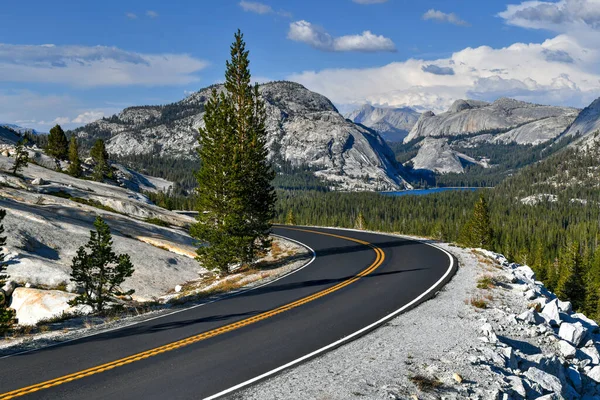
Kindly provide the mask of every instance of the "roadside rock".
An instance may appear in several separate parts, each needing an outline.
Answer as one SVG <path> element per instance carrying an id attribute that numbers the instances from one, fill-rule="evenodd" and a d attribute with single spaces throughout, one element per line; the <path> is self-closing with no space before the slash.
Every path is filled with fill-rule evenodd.
<path id="1" fill-rule="evenodd" d="M 561 325 L 558 333 L 559 337 L 570 343 L 575 347 L 579 347 L 586 335 L 586 330 L 581 323 L 569 323 L 565 322 L 561 324 Z"/>
<path id="2" fill-rule="evenodd" d="M 525 372 L 525 376 L 532 381 L 536 382 L 542 386 L 545 390 L 556 393 L 562 393 L 562 384 L 560 380 L 555 376 L 547 372 L 541 370 L 535 367 L 531 367 Z"/>
<path id="3" fill-rule="evenodd" d="M 595 366 L 585 373 L 587 377 L 596 382 L 596 383 L 600 383 L 600 366 Z"/>
<path id="4" fill-rule="evenodd" d="M 567 359 L 571 359 L 575 357 L 577 350 L 577 348 L 575 347 L 570 343 L 564 340 L 560 340 L 558 345 L 560 353 L 563 357 Z"/>
<path id="5" fill-rule="evenodd" d="M 10 307 L 15 309 L 19 325 L 34 325 L 43 320 L 59 316 L 65 313 L 77 313 L 88 314 L 93 310 L 88 306 L 70 307 L 67 302 L 73 299 L 77 296 L 70 293 L 54 290 L 44 290 L 29 288 L 16 288 L 12 295 L 12 301 Z"/>
<path id="6" fill-rule="evenodd" d="M 546 317 L 552 326 L 559 326 L 561 322 L 558 305 L 558 300 L 554 299 L 544 306 L 542 311 L 542 315 Z"/>

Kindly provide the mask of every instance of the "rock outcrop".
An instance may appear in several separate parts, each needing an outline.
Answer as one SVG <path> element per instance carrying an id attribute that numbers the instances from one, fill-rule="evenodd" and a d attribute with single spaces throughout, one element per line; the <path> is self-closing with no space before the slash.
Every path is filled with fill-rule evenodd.
<path id="1" fill-rule="evenodd" d="M 20 287 L 14 290 L 10 307 L 16 311 L 16 317 L 20 325 L 34 325 L 43 320 L 49 320 L 67 315 L 80 314 L 88 314 L 93 310 L 88 306 L 78 306 L 72 307 L 67 303 L 77 296 L 74 294 L 57 290 L 44 290 Z"/>
<path id="2" fill-rule="evenodd" d="M 466 155 L 452 149 L 445 138 L 425 138 L 419 145 L 419 149 L 417 154 L 412 160 L 414 170 L 425 170 L 434 171 L 441 174 L 450 173 L 460 173 L 464 172 L 464 166 L 471 164 L 475 164 L 487 167 L 485 160 L 476 160 Z"/>
<path id="3" fill-rule="evenodd" d="M 600 132 L 600 98 L 598 98 L 587 107 L 581 111 L 581 112 L 575 120 L 559 139 L 563 137 L 575 137 L 579 136 L 581 137 L 580 141 L 584 143 L 593 143 L 599 140 L 595 132 Z"/>
<path id="4" fill-rule="evenodd" d="M 265 102 L 267 115 L 268 144 L 272 161 L 276 163 L 286 163 L 299 168 L 309 167 L 317 175 L 340 189 L 394 190 L 408 187 L 396 162 L 393 153 L 380 136 L 345 119 L 328 99 L 293 82 L 272 82 L 260 86 L 260 92 Z M 75 130 L 78 137 L 90 142 L 97 138 L 106 138 L 108 152 L 117 155 L 148 154 L 165 157 L 195 157 L 198 127 L 203 126 L 204 105 L 214 89 L 223 90 L 222 86 L 218 85 L 200 90 L 180 102 L 162 106 L 131 107 L 112 117 L 102 119 Z"/>
<path id="5" fill-rule="evenodd" d="M 401 142 L 408 134 L 416 123 L 420 114 L 411 107 L 395 108 L 376 107 L 366 104 L 358 109 L 346 115 L 346 118 L 375 130 L 386 140 L 392 142 Z"/>
<path id="6" fill-rule="evenodd" d="M 438 137 L 464 135 L 489 132 L 496 133 L 507 133 L 512 129 L 521 128 L 519 130 L 510 134 L 499 140 L 505 141 L 513 139 L 523 144 L 531 144 L 551 139 L 562 133 L 577 116 L 578 110 L 573 108 L 538 105 L 507 98 L 501 98 L 492 103 L 469 100 L 457 100 L 447 112 L 437 115 L 431 113 L 423 113 L 404 141 L 407 142 L 426 137 Z M 531 124 L 537 121 L 545 121 L 542 123 Z"/>

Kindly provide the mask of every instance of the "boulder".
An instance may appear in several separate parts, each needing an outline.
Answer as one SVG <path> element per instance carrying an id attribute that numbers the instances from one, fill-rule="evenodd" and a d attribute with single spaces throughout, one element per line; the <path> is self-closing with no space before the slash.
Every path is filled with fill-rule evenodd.
<path id="1" fill-rule="evenodd" d="M 585 372 L 586 376 L 592 380 L 597 383 L 600 383 L 600 366 L 595 366 L 589 370 Z"/>
<path id="2" fill-rule="evenodd" d="M 524 292 L 524 297 L 528 300 L 533 300 L 537 298 L 538 297 L 538 293 L 534 290 L 532 289 L 530 289 Z"/>
<path id="3" fill-rule="evenodd" d="M 544 322 L 545 320 L 536 312 L 531 310 L 527 310 L 518 316 L 517 319 L 525 322 L 531 324 L 540 324 Z"/>
<path id="4" fill-rule="evenodd" d="M 525 376 L 532 381 L 536 382 L 546 390 L 550 392 L 558 393 L 562 393 L 562 384 L 559 378 L 544 371 L 535 367 L 531 367 L 525 372 Z"/>
<path id="5" fill-rule="evenodd" d="M 3 285 L 2 289 L 6 296 L 9 297 L 11 296 L 13 292 L 16 288 L 17 287 L 17 283 L 14 281 L 8 281 Z"/>
<path id="6" fill-rule="evenodd" d="M 560 327 L 558 334 L 560 338 L 570 343 L 574 346 L 579 347 L 582 343 L 585 337 L 586 337 L 587 331 L 582 324 L 578 322 L 574 323 L 563 322 Z"/>
<path id="7" fill-rule="evenodd" d="M 15 309 L 19 325 L 34 325 L 41 321 L 57 317 L 65 313 L 70 314 L 78 313 L 87 314 L 93 310 L 88 306 L 82 306 L 72 307 L 68 305 L 68 301 L 74 299 L 77 295 L 57 290 L 44 290 L 29 288 L 20 288 L 15 289 L 12 296 L 11 308 Z"/>
<path id="8" fill-rule="evenodd" d="M 177 293 L 181 292 L 182 288 L 182 286 L 180 285 L 176 285 L 174 289 L 176 293 Z"/>
<path id="9" fill-rule="evenodd" d="M 535 274 L 534 272 L 530 267 L 526 266 L 520 266 L 516 268 L 515 268 L 513 272 L 516 277 L 522 281 L 528 283 L 534 283 L 535 281 Z"/>
<path id="10" fill-rule="evenodd" d="M 586 355 L 589 359 L 591 362 L 591 364 L 596 365 L 600 364 L 600 355 L 598 351 L 595 346 L 591 346 L 593 347 L 585 347 L 580 349 L 580 351 Z"/>
<path id="11" fill-rule="evenodd" d="M 558 300 L 558 305 L 559 311 L 565 313 L 569 314 L 572 313 L 572 306 L 571 302 Z"/>
<path id="12" fill-rule="evenodd" d="M 39 178 L 35 178 L 31 183 L 33 185 L 39 186 L 44 185 L 47 183 L 43 178 L 37 177 Z"/>
<path id="13" fill-rule="evenodd" d="M 574 358 L 577 351 L 577 348 L 575 347 L 570 343 L 564 340 L 560 340 L 558 344 L 560 354 L 566 359 L 570 359 Z"/>
<path id="14" fill-rule="evenodd" d="M 501 350 L 502 355 L 506 358 L 505 367 L 515 370 L 518 369 L 518 361 L 515 353 L 512 347 L 508 346 L 510 347 L 506 347 Z"/>
<path id="15" fill-rule="evenodd" d="M 485 323 L 480 329 L 481 333 L 482 332 L 489 343 L 497 343 L 498 341 L 497 337 L 491 324 L 487 323 Z"/>
<path id="16" fill-rule="evenodd" d="M 524 385 L 522 379 L 517 376 L 509 376 L 505 378 L 506 382 L 510 385 L 511 390 L 516 394 L 524 398 L 526 397 L 527 393 Z"/>
<path id="17" fill-rule="evenodd" d="M 544 306 L 543 311 L 542 309 L 542 314 L 548 321 L 552 326 L 559 326 L 561 322 L 558 306 L 558 300 L 554 299 Z"/>
<path id="18" fill-rule="evenodd" d="M 576 313 L 571 315 L 571 318 L 579 322 L 585 327 L 592 333 L 596 333 L 599 331 L 599 327 L 597 323 L 593 320 L 586 317 L 584 314 L 580 313 Z"/>

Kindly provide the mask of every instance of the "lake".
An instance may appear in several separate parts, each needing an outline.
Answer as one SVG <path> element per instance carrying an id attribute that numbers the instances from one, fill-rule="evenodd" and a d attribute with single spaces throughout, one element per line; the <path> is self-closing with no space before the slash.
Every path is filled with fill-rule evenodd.
<path id="1" fill-rule="evenodd" d="M 442 187 L 440 188 L 421 189 L 390 192 L 382 192 L 382 194 L 387 195 L 395 196 L 414 195 L 425 195 L 443 192 L 450 191 L 475 191 L 483 188 L 475 187 Z"/>

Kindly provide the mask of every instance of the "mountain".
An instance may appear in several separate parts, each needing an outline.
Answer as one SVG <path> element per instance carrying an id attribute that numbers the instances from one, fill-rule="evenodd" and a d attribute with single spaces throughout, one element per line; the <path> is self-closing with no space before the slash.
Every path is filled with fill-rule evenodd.
<path id="1" fill-rule="evenodd" d="M 441 185 L 495 185 L 518 169 L 538 161 L 566 145 L 562 140 L 559 146 L 552 146 L 555 141 L 573 122 L 579 114 L 579 110 L 573 108 L 541 105 L 529 103 L 507 98 L 501 98 L 491 103 L 473 100 L 456 100 L 447 111 L 438 115 L 430 111 L 423 113 L 406 138 L 402 146 L 395 146 L 397 159 L 410 163 L 415 170 L 432 178 L 431 172 L 438 174 L 433 183 Z M 441 177 L 439 174 L 468 174 L 467 177 Z"/>
<path id="2" fill-rule="evenodd" d="M 36 135 L 39 134 L 45 134 L 45 132 L 40 132 L 35 129 L 26 127 L 24 127 L 14 124 L 0 122 L 0 127 L 4 127 L 12 130 L 20 134 L 29 133 Z"/>
<path id="3" fill-rule="evenodd" d="M 410 187 L 402 177 L 403 170 L 396 162 L 392 151 L 377 133 L 346 120 L 326 97 L 310 91 L 300 84 L 289 82 L 274 82 L 261 85 L 259 91 L 266 105 L 269 155 L 275 166 L 310 171 L 336 189 L 349 190 L 394 190 Z M 108 152 L 117 157 L 143 155 L 155 157 L 193 160 L 196 156 L 197 136 L 198 128 L 203 126 L 204 105 L 213 90 L 224 90 L 220 84 L 196 92 L 179 102 L 161 106 L 130 107 L 111 117 L 102 119 L 75 130 L 75 134 L 89 146 L 97 138 L 106 139 Z"/>
<path id="4" fill-rule="evenodd" d="M 600 130 L 600 98 L 598 98 L 587 107 L 583 109 L 575 120 L 571 125 L 564 133 L 561 137 L 582 137 L 581 141 L 585 143 L 588 142 L 596 141 L 597 135 L 594 134 Z"/>
<path id="5" fill-rule="evenodd" d="M 346 118 L 377 131 L 385 140 L 392 142 L 400 142 L 405 138 L 416 123 L 419 118 L 419 113 L 410 107 L 398 108 L 387 108 L 373 107 L 367 103 L 358 109 L 346 115 Z"/>
<path id="6" fill-rule="evenodd" d="M 404 141 L 405 143 L 425 137 L 447 137 L 461 135 L 473 135 L 479 133 L 504 134 L 504 137 L 497 140 L 506 142 L 514 139 L 522 144 L 533 144 L 553 139 L 565 130 L 577 117 L 579 110 L 573 108 L 539 105 L 506 98 L 501 98 L 492 103 L 470 100 L 456 100 L 447 112 L 437 115 L 432 112 L 423 113 Z"/>
<path id="7" fill-rule="evenodd" d="M 460 173 L 464 172 L 464 168 L 469 165 L 478 165 L 482 167 L 488 168 L 487 159 L 477 160 L 467 155 L 454 150 L 452 148 L 444 138 L 426 138 L 419 143 L 419 150 L 416 156 L 412 160 L 414 170 L 426 170 L 436 172 L 441 174 L 450 173 Z"/>

